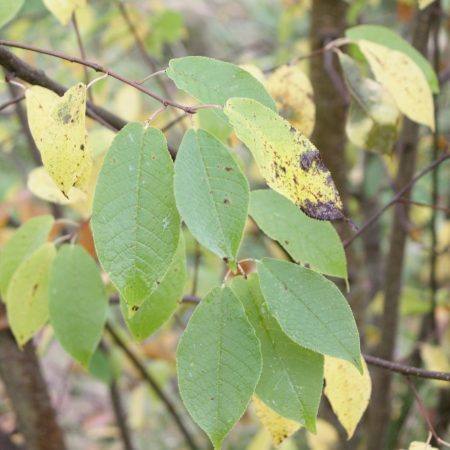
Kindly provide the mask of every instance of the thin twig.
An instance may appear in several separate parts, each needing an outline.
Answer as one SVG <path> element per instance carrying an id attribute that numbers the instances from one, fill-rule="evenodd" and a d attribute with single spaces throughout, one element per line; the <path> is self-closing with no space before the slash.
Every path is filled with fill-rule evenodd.
<path id="1" fill-rule="evenodd" d="M 117 79 L 123 83 L 131 86 L 164 105 L 173 107 L 184 111 L 189 114 L 195 114 L 200 109 L 222 109 L 221 105 L 214 104 L 187 106 L 161 96 L 147 89 L 133 81 L 128 79 L 117 73 L 103 67 L 97 63 L 83 60 L 79 58 L 73 57 L 60 52 L 45 49 L 12 41 L 0 40 L 0 46 L 4 46 L 26 50 L 50 56 L 88 67 L 96 71 L 96 72 L 107 73 L 113 78 Z"/>
<path id="2" fill-rule="evenodd" d="M 364 358 L 367 363 L 387 370 L 405 375 L 428 379 L 441 380 L 450 382 L 450 372 L 444 372 L 430 371 L 425 369 L 414 367 L 399 363 L 390 361 L 377 357 L 371 355 L 363 354 Z"/>
<path id="3" fill-rule="evenodd" d="M 83 42 L 82 40 L 80 31 L 78 25 L 75 12 L 72 15 L 72 22 L 76 36 L 77 42 L 80 52 L 81 58 L 86 61 L 88 59 L 87 58 Z M 90 81 L 90 78 L 89 73 L 86 66 L 83 66 L 84 76 L 86 85 L 89 85 Z M 88 99 L 93 103 L 93 96 L 92 92 L 88 90 L 87 95 L 88 95 Z"/>
<path id="4" fill-rule="evenodd" d="M 404 186 L 400 189 L 394 197 L 384 206 L 379 210 L 350 238 L 344 242 L 344 247 L 346 248 L 358 237 L 368 229 L 371 225 L 377 221 L 382 214 L 395 204 L 396 204 L 401 197 L 420 179 L 428 173 L 433 170 L 446 160 L 450 158 L 450 153 L 445 153 L 440 157 L 427 166 L 422 170 L 415 176 Z"/>
<path id="5" fill-rule="evenodd" d="M 438 211 L 441 211 L 447 214 L 450 214 L 450 208 L 433 204 L 430 204 L 411 200 L 404 198 L 399 198 L 397 202 L 400 203 L 407 204 L 415 206 L 427 208 Z"/>
<path id="6" fill-rule="evenodd" d="M 182 420 L 171 401 L 165 394 L 156 381 L 145 366 L 115 330 L 111 324 L 107 323 L 106 325 L 106 329 L 109 333 L 115 342 L 124 352 L 128 358 L 130 360 L 146 382 L 151 386 L 155 393 L 163 403 L 174 420 L 189 446 L 193 450 L 199 450 L 193 438 L 185 426 Z"/>
<path id="7" fill-rule="evenodd" d="M 0 111 L 1 111 L 12 105 L 16 104 L 24 100 L 25 99 L 25 95 L 20 95 L 0 105 Z"/>

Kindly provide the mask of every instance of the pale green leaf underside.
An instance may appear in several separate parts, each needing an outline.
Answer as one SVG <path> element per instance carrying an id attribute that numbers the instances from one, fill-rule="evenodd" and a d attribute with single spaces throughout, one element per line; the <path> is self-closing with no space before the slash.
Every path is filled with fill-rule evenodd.
<path id="1" fill-rule="evenodd" d="M 175 166 L 175 192 L 177 207 L 184 221 L 195 238 L 203 245 L 222 258 L 235 261 L 244 230 L 247 215 L 249 199 L 249 189 L 247 180 L 228 149 L 218 140 L 206 131 L 190 129 L 186 132 L 177 155 Z"/>
<path id="2" fill-rule="evenodd" d="M 275 111 L 276 107 L 274 101 L 268 93 L 263 85 L 247 71 L 231 63 L 201 56 L 188 56 L 186 57 L 172 59 L 166 72 L 169 77 L 174 81 L 178 88 L 185 91 L 203 103 L 224 105 L 229 98 L 234 97 L 245 97 L 254 99 Z"/>
<path id="3" fill-rule="evenodd" d="M 141 124 L 131 123 L 122 129 L 116 136 L 107 154 L 97 182 L 93 208 L 92 224 L 94 239 L 99 260 L 131 310 L 137 308 L 155 289 L 167 271 L 173 258 L 179 241 L 180 223 L 173 192 L 173 165 L 164 136 L 160 131 L 154 128 L 145 129 Z"/>
<path id="4" fill-rule="evenodd" d="M 361 361 L 359 337 L 355 322 L 350 307 L 340 291 L 333 283 L 318 273 L 292 263 L 274 259 L 266 258 L 256 264 L 260 279 L 261 289 L 268 306 L 273 315 L 277 320 L 284 332 L 293 340 L 299 344 L 314 351 L 346 360 L 352 363 L 361 371 Z"/>
<path id="5" fill-rule="evenodd" d="M 7 23 L 13 19 L 18 13 L 24 4 L 24 0 L 0 0 L 0 28 Z"/>
<path id="6" fill-rule="evenodd" d="M 184 404 L 195 421 L 209 436 L 216 449 L 220 448 L 224 438 L 244 412 L 256 387 L 261 371 L 261 356 L 259 343 L 239 301 L 229 288 L 215 288 L 204 298 L 193 314 L 179 344 L 177 352 L 177 367 L 180 392 Z"/>
<path id="7" fill-rule="evenodd" d="M 64 349 L 84 366 L 87 367 L 91 357 L 100 341 L 106 319 L 108 304 L 108 298 L 100 274 L 98 266 L 86 251 L 81 246 L 65 245 L 59 249 L 50 274 L 49 291 L 49 308 L 50 322 L 54 329 L 56 337 Z"/>
<path id="8" fill-rule="evenodd" d="M 7 302 L 6 293 L 9 282 L 14 272 L 23 260 L 30 255 L 46 241 L 49 233 L 53 225 L 54 221 L 53 217 L 49 215 L 44 215 L 30 219 L 16 231 L 13 235 L 4 245 L 0 250 L 0 292 L 5 302 Z"/>
<path id="9" fill-rule="evenodd" d="M 50 243 L 45 243 L 31 255 L 22 262 L 12 277 L 7 290 L 8 306 L 7 305 L 8 320 L 12 331 L 20 347 L 23 347 L 26 343 L 48 320 L 48 288 L 50 268 L 56 254 L 54 245 Z"/>
<path id="10" fill-rule="evenodd" d="M 121 300 L 121 307 L 125 321 L 134 339 L 140 342 L 153 333 L 165 323 L 172 315 L 178 306 L 178 302 L 182 294 L 186 279 L 186 255 L 184 239 L 182 234 L 180 234 L 180 242 L 176 253 L 168 271 L 155 291 L 149 295 L 132 317 L 128 317 L 128 311 L 125 303 Z"/>
<path id="11" fill-rule="evenodd" d="M 253 327 L 260 342 L 263 361 L 262 373 L 255 392 L 261 400 L 280 415 L 299 422 L 306 426 L 310 431 L 315 431 L 315 423 L 323 386 L 323 368 L 324 360 L 323 356 L 300 346 L 286 336 L 275 319 L 268 310 L 261 292 L 257 274 L 251 274 L 246 281 L 243 277 L 237 277 L 232 280 L 231 288 L 242 303 L 248 318 Z"/>
<path id="12" fill-rule="evenodd" d="M 339 237 L 333 226 L 327 222 L 315 220 L 307 216 L 288 199 L 272 190 L 260 190 L 251 192 L 250 214 L 257 224 L 266 235 L 279 242 L 295 261 L 307 264 L 313 269 L 324 274 L 347 279 L 346 259 L 344 250 Z"/>
<path id="13" fill-rule="evenodd" d="M 428 82 L 433 93 L 439 93 L 439 82 L 435 72 L 430 64 L 423 55 L 397 33 L 385 27 L 376 25 L 359 25 L 346 30 L 346 37 L 354 41 L 365 40 L 373 42 L 401 52 L 408 56 L 417 64 L 424 74 Z"/>

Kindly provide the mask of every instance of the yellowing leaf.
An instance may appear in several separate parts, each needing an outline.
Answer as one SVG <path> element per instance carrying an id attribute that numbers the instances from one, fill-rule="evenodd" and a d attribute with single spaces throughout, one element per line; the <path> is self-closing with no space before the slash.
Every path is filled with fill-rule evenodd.
<path id="1" fill-rule="evenodd" d="M 414 441 L 410 444 L 409 449 L 410 450 L 439 450 L 438 448 L 434 447 L 433 447 L 425 442 Z"/>
<path id="2" fill-rule="evenodd" d="M 423 343 L 420 348 L 421 357 L 425 365 L 426 369 L 433 371 L 450 372 L 450 364 L 449 359 L 442 347 L 425 343 Z M 441 380 L 430 380 L 434 385 L 441 388 L 448 388 L 450 387 L 448 382 Z"/>
<path id="3" fill-rule="evenodd" d="M 270 187 L 291 200 L 309 216 L 317 219 L 330 220 L 343 218 L 342 203 L 333 181 L 330 173 L 323 163 L 319 151 L 304 135 L 299 132 L 287 121 L 271 110 L 255 100 L 246 98 L 232 98 L 227 101 L 224 110 L 241 141 L 245 143 L 252 153 L 259 167 L 261 173 Z"/>
<path id="4" fill-rule="evenodd" d="M 301 424 L 297 422 L 281 416 L 270 408 L 255 395 L 252 396 L 253 402 L 257 416 L 263 425 L 269 432 L 272 438 L 274 445 L 278 448 L 283 442 L 283 441 L 293 434 L 299 429 L 301 428 Z"/>
<path id="5" fill-rule="evenodd" d="M 62 98 L 39 86 L 34 86 L 26 91 L 26 96 L 29 126 L 37 146 L 42 156 L 43 164 L 47 171 L 63 194 L 68 198 L 71 188 L 76 187 L 85 192 L 92 165 L 91 151 L 87 143 L 85 124 L 86 92 L 86 86 L 81 82 L 69 89 Z"/>
<path id="6" fill-rule="evenodd" d="M 418 0 L 418 4 L 420 9 L 424 9 L 435 1 L 436 0 Z"/>
<path id="7" fill-rule="evenodd" d="M 83 192 L 76 188 L 71 188 L 67 195 L 67 197 L 63 195 L 61 191 L 47 172 L 44 166 L 33 169 L 28 176 L 27 187 L 34 195 L 46 201 L 58 204 L 65 205 L 80 201 L 86 197 Z"/>
<path id="8" fill-rule="evenodd" d="M 53 14 L 62 25 L 67 25 L 70 20 L 72 15 L 76 9 L 85 5 L 87 0 L 43 0 L 45 5 L 49 11 Z"/>
<path id="9" fill-rule="evenodd" d="M 406 54 L 369 41 L 362 40 L 357 43 L 369 63 L 376 78 L 389 92 L 392 96 L 398 107 L 407 117 L 414 121 L 428 126 L 434 131 L 435 125 L 432 93 L 424 74 L 417 64 Z"/>
<path id="10" fill-rule="evenodd" d="M 315 435 L 309 432 L 307 434 L 307 442 L 311 450 L 333 450 L 337 448 L 337 444 L 339 439 L 338 433 L 334 427 L 330 424 L 322 419 L 317 419 L 317 430 Z"/>
<path id="11" fill-rule="evenodd" d="M 281 116 L 288 120 L 295 128 L 302 132 L 305 136 L 309 137 L 312 133 L 315 121 L 315 105 L 313 99 L 313 90 L 310 80 L 298 66 L 289 66 L 285 65 L 278 68 L 268 79 L 267 84 L 267 88 L 269 92 L 274 99 L 278 110 Z"/>
<path id="12" fill-rule="evenodd" d="M 327 356 L 325 356 L 325 361 L 324 372 L 326 383 L 324 391 L 334 411 L 347 433 L 349 439 L 352 437 L 358 423 L 367 407 L 371 393 L 371 379 L 365 362 L 362 358 L 363 372 L 362 376 L 358 371 L 351 363 L 343 360 Z"/>
<path id="13" fill-rule="evenodd" d="M 53 243 L 45 243 L 29 257 L 23 261 L 16 271 L 11 279 L 6 295 L 8 300 L 7 312 L 9 321 L 12 331 L 19 346 L 23 347 L 32 336 L 45 324 L 48 319 L 48 291 L 49 273 L 51 265 L 56 255 L 55 249 Z"/>
<path id="14" fill-rule="evenodd" d="M 70 207 L 79 213 L 82 217 L 86 219 L 90 217 L 92 212 L 93 201 L 97 179 L 101 169 L 106 153 L 106 151 L 96 156 L 93 161 L 92 169 L 90 175 L 89 180 L 86 187 L 86 191 L 87 195 L 84 195 L 75 202 L 69 205 Z"/>

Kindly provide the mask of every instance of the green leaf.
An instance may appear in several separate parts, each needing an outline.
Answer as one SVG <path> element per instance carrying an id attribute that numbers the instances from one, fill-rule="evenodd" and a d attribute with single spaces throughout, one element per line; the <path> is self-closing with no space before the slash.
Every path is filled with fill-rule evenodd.
<path id="1" fill-rule="evenodd" d="M 323 356 L 300 346 L 287 337 L 280 327 L 278 323 L 268 310 L 260 289 L 258 276 L 255 272 L 249 276 L 247 280 L 241 277 L 236 277 L 232 280 L 231 288 L 242 303 L 248 318 L 255 331 L 261 346 L 263 365 L 261 376 L 255 392 L 261 400 L 280 415 L 299 422 L 307 427 L 311 431 L 315 431 L 315 423 L 323 386 L 323 374 L 324 360 Z"/>
<path id="2" fill-rule="evenodd" d="M 261 289 L 269 308 L 285 333 L 298 344 L 317 352 L 349 361 L 362 372 L 359 338 L 358 331 L 350 307 L 340 291 L 333 283 L 318 273 L 289 262 L 266 258 L 257 263 L 257 269 L 260 276 Z"/>
<path id="3" fill-rule="evenodd" d="M 1 0 L 0 5 L 0 28 L 13 19 L 18 13 L 24 4 L 24 0 Z"/>
<path id="4" fill-rule="evenodd" d="M 178 302 L 183 292 L 186 280 L 186 253 L 183 235 L 181 234 L 178 248 L 170 267 L 168 271 L 155 291 L 150 294 L 132 317 L 128 317 L 127 310 L 125 303 L 121 300 L 121 306 L 125 321 L 134 339 L 140 342 L 160 328 L 172 315 L 178 306 Z"/>
<path id="5" fill-rule="evenodd" d="M 195 238 L 203 245 L 224 259 L 235 262 L 244 229 L 247 215 L 249 199 L 249 189 L 247 180 L 227 147 L 206 131 L 190 129 L 186 132 L 177 155 L 175 166 L 175 192 L 177 207 L 184 221 Z"/>
<path id="6" fill-rule="evenodd" d="M 239 301 L 229 288 L 215 288 L 207 295 L 194 312 L 185 331 L 180 340 L 177 352 L 177 370 L 181 397 L 187 409 L 195 421 L 207 433 L 216 449 L 220 448 L 224 438 L 244 412 L 258 382 L 261 371 L 261 355 L 259 343 Z"/>
<path id="7" fill-rule="evenodd" d="M 200 109 L 195 115 L 199 128 L 203 129 L 207 131 L 213 135 L 222 142 L 226 142 L 227 139 L 232 132 L 232 128 L 228 122 L 222 117 L 218 117 L 217 111 L 210 109 Z"/>
<path id="8" fill-rule="evenodd" d="M 302 212 L 289 200 L 283 196 L 271 190 L 259 190 L 251 192 L 250 214 L 262 231 L 271 238 L 279 242 L 294 260 L 303 264 L 308 264 L 312 269 L 325 274 L 346 279 L 347 277 L 346 256 L 340 238 L 331 223 L 311 219 Z"/>
<path id="9" fill-rule="evenodd" d="M 45 243 L 21 263 L 13 275 L 9 284 L 7 292 L 8 303 L 7 310 L 9 323 L 12 331 L 19 346 L 23 347 L 27 342 L 48 320 L 48 291 L 49 275 L 51 266 L 56 254 L 53 243 Z"/>
<path id="10" fill-rule="evenodd" d="M 407 55 L 417 64 L 424 74 L 433 93 L 439 93 L 439 82 L 435 72 L 427 59 L 408 42 L 396 33 L 386 27 L 375 25 L 359 25 L 346 30 L 346 37 L 353 41 L 367 40 L 390 48 L 391 49 L 399 51 Z"/>
<path id="11" fill-rule="evenodd" d="M 274 111 L 276 111 L 275 103 L 262 84 L 247 71 L 233 64 L 226 62 L 202 56 L 189 56 L 170 60 L 168 69 L 166 71 L 167 75 L 174 81 L 178 88 L 185 91 L 203 103 L 224 105 L 229 98 L 234 97 L 247 97 L 258 101 Z"/>
<path id="12" fill-rule="evenodd" d="M 324 220 L 343 219 L 342 204 L 330 173 L 323 163 L 319 151 L 307 138 L 290 125 L 290 123 L 268 108 L 254 100 L 246 98 L 232 98 L 226 104 L 224 111 L 233 126 L 238 137 L 251 151 L 267 184 L 276 191 L 290 199 L 310 217 Z"/>
<path id="13" fill-rule="evenodd" d="M 59 249 L 50 274 L 49 295 L 49 306 L 50 322 L 54 329 L 56 337 L 64 349 L 86 368 L 101 338 L 106 318 L 108 303 L 107 295 L 100 274 L 98 266 L 86 251 L 81 246 L 65 245 Z"/>
<path id="14" fill-rule="evenodd" d="M 88 371 L 95 378 L 104 384 L 109 385 L 116 380 L 117 380 L 120 375 L 120 355 L 116 354 L 117 350 L 113 349 L 107 350 L 97 347 L 90 360 Z"/>
<path id="15" fill-rule="evenodd" d="M 9 282 L 14 272 L 25 258 L 29 256 L 47 240 L 50 231 L 53 225 L 54 221 L 53 217 L 49 215 L 43 215 L 29 220 L 16 231 L 13 235 L 4 245 L 0 250 L 0 291 L 4 301 L 7 302 L 6 293 Z"/>
<path id="16" fill-rule="evenodd" d="M 98 178 L 93 207 L 92 224 L 94 239 L 99 260 L 131 310 L 135 310 L 156 288 L 170 266 L 178 245 L 180 229 L 180 219 L 176 209 L 173 191 L 173 165 L 164 136 L 160 131 L 154 128 L 145 129 L 141 124 L 131 123 L 122 129 L 116 136 L 107 154 Z"/>

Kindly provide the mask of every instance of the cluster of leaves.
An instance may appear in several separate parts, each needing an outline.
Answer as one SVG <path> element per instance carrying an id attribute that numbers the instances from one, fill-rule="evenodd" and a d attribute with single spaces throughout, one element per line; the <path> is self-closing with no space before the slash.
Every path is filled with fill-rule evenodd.
<path id="1" fill-rule="evenodd" d="M 234 275 L 210 291 L 194 311 L 177 350 L 177 367 L 181 397 L 193 418 L 205 430 L 216 448 L 243 414 L 252 396 L 261 418 L 270 424 L 281 421 L 273 435 L 276 442 L 302 425 L 313 432 L 325 377 L 325 392 L 350 438 L 370 397 L 370 379 L 360 353 L 358 332 L 350 309 L 342 293 L 325 275 L 347 279 L 345 254 L 337 233 L 327 220 L 344 219 L 341 200 L 319 152 L 307 137 L 312 132 L 314 111 L 309 81 L 296 66 L 281 66 L 264 85 L 247 70 L 225 62 L 202 57 L 173 58 L 166 72 L 178 87 L 211 109 L 201 111 L 200 127 L 187 129 L 173 163 L 163 132 L 157 128 L 131 122 L 117 134 L 106 155 L 92 155 L 85 129 L 86 86 L 79 82 L 62 97 L 38 86 L 26 90 L 28 122 L 44 164 L 30 175 L 29 189 L 50 201 L 69 204 L 82 203 L 85 211 L 92 212 L 92 227 L 98 260 L 120 296 L 123 316 L 132 335 L 140 342 L 157 330 L 174 314 L 184 290 L 186 275 L 182 221 L 199 243 L 225 261 Z M 25 223 L 1 249 L 0 291 L 7 307 L 9 324 L 21 347 L 49 320 L 61 345 L 84 366 L 88 366 L 103 333 L 109 301 L 98 265 L 81 246 L 47 241 L 54 222 L 51 216 L 41 216 Z M 355 59 L 337 51 L 353 101 L 348 131 L 352 141 L 369 150 L 388 151 L 395 139 L 401 113 L 434 129 L 432 94 L 437 88 L 436 76 L 425 60 L 397 35 L 379 27 L 355 27 L 346 33 L 353 46 Z M 237 258 L 249 214 L 266 235 L 280 244 L 293 262 L 268 258 L 256 262 L 256 272 L 244 274 Z M 249 184 L 238 160 L 225 143 L 232 131 L 248 147 L 269 189 L 250 192 Z M 58 12 L 50 0 L 45 1 L 64 24 L 66 11 Z M 297 88 L 298 98 L 288 101 L 284 90 Z M 371 70 L 375 79 L 365 76 L 362 62 Z M 301 116 L 295 114 L 301 104 L 307 105 Z"/>

